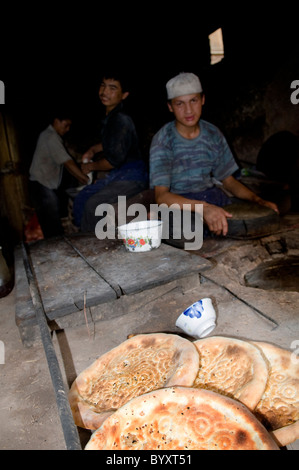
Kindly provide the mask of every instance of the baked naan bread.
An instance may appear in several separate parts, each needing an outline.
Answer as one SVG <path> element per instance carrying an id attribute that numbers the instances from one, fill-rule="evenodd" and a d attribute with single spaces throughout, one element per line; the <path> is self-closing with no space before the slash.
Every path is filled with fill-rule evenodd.
<path id="1" fill-rule="evenodd" d="M 281 446 L 285 446 L 299 439 L 299 368 L 298 359 L 289 351 L 267 343 L 261 342 L 253 342 L 259 348 L 260 348 L 270 363 L 270 370 L 268 382 L 265 392 L 261 400 L 255 409 L 255 413 L 267 428 L 272 431 L 275 438 Z"/>
<path id="2" fill-rule="evenodd" d="M 278 450 L 277 446 L 266 430 L 254 415 L 242 404 L 234 400 L 211 391 L 184 387 L 171 387 L 150 392 L 135 398 L 123 406 L 107 419 L 98 430 L 94 432 L 85 450 L 209 450 Z"/>
<path id="3" fill-rule="evenodd" d="M 238 400 L 244 404 L 252 411 L 261 399 L 265 390 L 268 378 L 268 365 L 260 349 L 248 342 L 233 338 L 220 337 L 211 337 L 195 341 L 194 343 L 198 350 L 200 355 L 200 365 L 198 373 L 193 386 L 197 388 L 202 388 L 211 390 Z"/>
<path id="4" fill-rule="evenodd" d="M 77 377 L 72 386 L 69 395 L 69 399 L 75 422 L 77 426 L 93 430 L 98 428 L 106 418 L 132 398 L 156 389 L 172 385 L 192 386 L 199 368 L 199 354 L 193 343 L 177 335 L 171 334 L 159 333 L 155 334 L 145 334 L 132 337 L 100 357 Z"/>

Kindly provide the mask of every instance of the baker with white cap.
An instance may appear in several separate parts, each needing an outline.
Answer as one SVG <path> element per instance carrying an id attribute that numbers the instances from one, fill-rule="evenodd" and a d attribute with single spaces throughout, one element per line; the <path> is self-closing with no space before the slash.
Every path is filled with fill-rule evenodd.
<path id="1" fill-rule="evenodd" d="M 169 80 L 166 85 L 167 92 L 167 96 L 168 100 L 181 96 L 196 93 L 202 93 L 203 91 L 201 83 L 199 79 L 195 74 L 191 73 L 180 73 L 180 74 Z"/>
<path id="2" fill-rule="evenodd" d="M 222 207 L 231 203 L 231 199 L 226 194 L 230 193 L 237 198 L 251 201 L 269 207 L 278 212 L 276 204 L 262 199 L 238 181 L 233 175 L 238 167 L 226 140 L 221 131 L 214 125 L 202 119 L 202 111 L 205 100 L 201 83 L 198 77 L 192 73 L 181 73 L 168 81 L 166 85 L 169 111 L 174 114 L 175 120 L 166 124 L 157 132 L 152 141 L 150 151 L 150 186 L 155 192 L 155 198 L 158 205 L 165 204 L 169 206 L 176 204 L 181 210 L 190 209 L 193 215 L 199 211 L 199 205 L 203 205 L 203 218 L 206 229 L 205 234 L 227 235 L 228 231 L 227 219 L 232 215 Z M 184 248 L 186 240 L 182 230 L 180 239 L 172 237 L 170 226 L 168 243 Z M 220 181 L 225 192 L 215 183 Z M 189 233 L 195 230 L 193 226 Z"/>
<path id="3" fill-rule="evenodd" d="M 167 82 L 166 86 L 169 110 L 176 116 L 176 128 L 180 134 L 188 139 L 192 139 L 198 136 L 200 132 L 200 126 L 199 122 L 202 114 L 202 107 L 205 101 L 205 98 L 200 80 L 194 73 L 181 73 Z"/>

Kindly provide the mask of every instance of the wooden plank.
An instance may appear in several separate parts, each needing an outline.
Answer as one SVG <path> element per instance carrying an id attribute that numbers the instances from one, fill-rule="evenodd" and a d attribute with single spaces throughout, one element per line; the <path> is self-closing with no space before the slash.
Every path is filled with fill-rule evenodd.
<path id="1" fill-rule="evenodd" d="M 74 324 L 83 324 L 85 321 L 83 309 L 84 292 L 86 292 L 87 317 L 91 311 L 94 321 L 122 315 L 135 309 L 139 305 L 153 300 L 169 289 L 180 286 L 185 290 L 193 278 L 199 283 L 198 273 L 211 267 L 211 263 L 203 258 L 163 244 L 159 249 L 146 253 L 128 253 L 120 240 L 107 240 L 101 241 L 90 235 L 77 234 L 71 237 L 45 240 L 30 245 L 29 251 L 45 311 L 49 320 L 56 320 L 58 326 L 61 321 L 70 326 Z M 35 311 L 33 307 L 23 262 L 22 250 L 18 248 L 15 252 L 16 285 L 17 289 L 16 321 L 23 343 L 29 346 L 35 339 L 36 335 L 33 330 L 36 325 Z"/>
<path id="2" fill-rule="evenodd" d="M 50 239 L 52 240 L 42 241 L 30 246 L 30 254 L 34 270 L 37 280 L 45 311 L 50 320 L 54 319 L 60 316 L 66 315 L 83 309 L 84 305 L 84 295 L 86 292 L 86 306 L 88 307 L 112 300 L 114 300 L 117 296 L 115 292 L 106 281 L 101 278 L 74 250 L 64 239 Z"/>
<path id="3" fill-rule="evenodd" d="M 1 216 L 8 219 L 11 228 L 16 242 L 22 241 L 23 233 L 23 228 L 25 220 L 24 211 L 25 206 L 29 204 L 29 200 L 27 188 L 27 177 L 19 171 L 20 163 L 20 154 L 18 140 L 13 121 L 9 115 L 1 111 L 0 114 L 0 164 L 1 174 L 0 197 L 1 202 L 0 211 Z"/>
<path id="4" fill-rule="evenodd" d="M 14 252 L 15 280 L 16 311 L 16 323 L 17 325 L 25 319 L 32 319 L 33 323 L 35 320 L 35 311 L 33 306 L 28 282 L 24 265 L 23 260 L 23 256 L 21 247 L 16 247 Z"/>
<path id="5" fill-rule="evenodd" d="M 199 273 L 212 267 L 210 261 L 199 256 L 184 251 L 162 243 L 159 248 L 148 252 L 131 253 L 126 250 L 122 242 L 118 240 L 113 241 L 109 240 L 99 240 L 93 236 L 86 237 L 82 236 L 70 237 L 70 241 L 94 269 L 102 275 L 107 281 L 119 286 L 123 294 L 130 294 L 135 293 L 158 286 L 189 275 L 193 273 Z"/>
<path id="6" fill-rule="evenodd" d="M 14 254 L 15 264 L 15 296 L 16 300 L 15 321 L 18 328 L 22 344 L 26 347 L 30 347 L 35 343 L 40 340 L 40 333 L 36 318 L 35 310 L 32 301 L 28 282 L 23 260 L 23 256 L 22 249 L 18 246 L 15 250 Z"/>

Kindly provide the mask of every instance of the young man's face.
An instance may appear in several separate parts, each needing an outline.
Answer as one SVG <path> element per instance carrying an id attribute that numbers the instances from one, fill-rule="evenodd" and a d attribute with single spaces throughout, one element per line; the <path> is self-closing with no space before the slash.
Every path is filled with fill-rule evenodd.
<path id="1" fill-rule="evenodd" d="M 57 118 L 55 118 L 54 121 L 53 126 L 57 133 L 61 136 L 63 136 L 70 130 L 72 122 L 71 119 L 65 119 L 61 120 Z"/>
<path id="2" fill-rule="evenodd" d="M 111 111 L 123 100 L 128 97 L 128 92 L 123 93 L 121 85 L 119 81 L 112 79 L 108 79 L 104 78 L 101 83 L 99 90 L 99 96 L 102 103 L 106 108 L 107 114 Z"/>
<path id="3" fill-rule="evenodd" d="M 174 113 L 177 123 L 182 126 L 190 128 L 198 124 L 200 118 L 202 113 L 202 107 L 204 103 L 204 96 L 199 93 L 191 94 L 178 97 L 172 99 L 170 103 L 168 103 L 169 110 Z"/>

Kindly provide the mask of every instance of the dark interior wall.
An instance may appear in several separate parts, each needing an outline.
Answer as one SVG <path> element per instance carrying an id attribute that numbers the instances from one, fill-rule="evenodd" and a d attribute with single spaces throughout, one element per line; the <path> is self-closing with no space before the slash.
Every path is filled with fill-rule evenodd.
<path id="1" fill-rule="evenodd" d="M 14 66 L 5 68 L 3 77 L 6 87 L 6 112 L 13 115 L 24 150 L 22 157 L 26 167 L 29 166 L 38 134 L 48 124 L 52 111 L 63 106 L 71 107 L 74 115 L 72 134 L 72 140 L 81 150 L 88 145 L 95 134 L 103 110 L 98 99 L 98 89 L 101 76 L 104 70 L 117 69 L 125 71 L 131 83 L 131 91 L 129 99 L 125 103 L 126 109 L 133 117 L 142 138 L 148 142 L 153 132 L 157 131 L 167 120 L 171 119 L 166 103 L 165 83 L 174 75 L 183 71 L 192 71 L 199 74 L 209 66 L 210 58 L 208 35 L 206 27 L 196 31 L 194 47 L 183 47 L 184 39 L 177 38 L 165 30 L 162 35 L 155 35 L 155 25 L 150 26 L 150 32 L 137 25 L 132 34 L 114 29 L 110 35 L 98 33 L 91 29 L 87 34 L 78 34 L 68 39 L 62 38 L 61 50 L 55 49 L 55 44 L 51 41 L 47 42 L 41 54 L 37 39 L 29 39 L 10 48 L 9 58 L 14 60 Z"/>
<path id="2" fill-rule="evenodd" d="M 133 116 L 143 144 L 144 155 L 148 159 L 148 151 L 152 136 L 166 122 L 173 118 L 167 109 L 165 85 L 168 79 L 180 72 L 194 72 L 200 76 L 206 96 L 203 117 L 219 126 L 224 133 L 238 161 L 244 166 L 255 165 L 259 150 L 268 137 L 281 130 L 289 130 L 299 138 L 299 106 L 291 102 L 291 83 L 299 78 L 299 40 L 297 20 L 298 16 L 294 6 L 290 9 L 271 6 L 264 16 L 253 5 L 241 4 L 237 9 L 224 5 L 225 13 L 212 4 L 207 13 L 202 7 L 193 9 L 191 4 L 165 5 L 163 18 L 160 6 L 150 3 L 114 4 L 108 13 L 103 11 L 103 4 L 83 7 L 73 5 L 63 15 L 61 3 L 48 5 L 41 11 L 27 3 L 18 5 L 8 17 L 2 7 L 0 78 L 5 84 L 5 105 L 1 105 L 1 110 L 14 125 L 19 144 L 18 169 L 26 179 L 39 133 L 49 124 L 52 111 L 64 105 L 71 106 L 75 114 L 70 139 L 73 146 L 81 153 L 96 139 L 101 110 L 98 95 L 99 80 L 103 71 L 112 66 L 126 71 L 131 78 L 132 88 L 126 107 Z M 223 31 L 225 58 L 219 63 L 211 67 L 208 35 L 220 27 Z M 21 207 L 28 205 L 29 201 L 20 200 L 16 203 Z M 3 201 L 0 201 L 0 217 L 2 213 Z"/>
<path id="3" fill-rule="evenodd" d="M 264 21 L 253 25 L 249 23 L 222 24 L 223 30 L 225 57 L 222 62 L 209 68 L 207 72 L 207 94 L 206 117 L 216 123 L 225 133 L 236 156 L 245 166 L 255 164 L 258 153 L 263 143 L 274 133 L 287 129 L 299 137 L 299 107 L 292 103 L 291 98 L 292 90 L 290 84 L 299 77 L 298 43 L 297 30 L 290 20 L 288 28 L 278 28 L 276 24 Z"/>
<path id="4" fill-rule="evenodd" d="M 185 10 L 183 15 L 177 11 L 176 20 L 167 18 L 157 27 L 158 12 L 147 21 L 147 10 L 137 12 L 136 19 L 127 24 L 125 18 L 121 25 L 111 22 L 103 28 L 103 20 L 89 13 L 88 22 L 85 17 L 59 25 L 58 32 L 53 27 L 50 33 L 42 34 L 43 24 L 38 24 L 31 35 L 24 34 L 21 41 L 9 44 L 2 59 L 1 78 L 5 83 L 6 89 L 5 111 L 13 115 L 20 137 L 24 167 L 28 168 L 38 133 L 47 125 L 51 109 L 64 102 L 70 103 L 74 109 L 76 118 L 73 128 L 73 139 L 80 149 L 88 144 L 95 131 L 100 109 L 97 93 L 99 78 L 103 70 L 111 65 L 125 69 L 131 75 L 133 87 L 130 98 L 126 104 L 147 144 L 153 133 L 171 118 L 166 106 L 165 82 L 174 75 L 182 71 L 191 71 L 199 74 L 206 93 L 205 118 L 211 120 L 223 130 L 237 158 L 245 164 L 254 164 L 260 147 L 267 137 L 280 130 L 287 129 L 298 135 L 298 106 L 292 105 L 290 86 L 293 80 L 299 79 L 298 41 L 296 24 L 291 24 L 291 14 L 284 22 L 272 21 L 269 14 L 263 21 L 255 11 L 249 19 L 247 12 L 229 19 L 215 10 L 206 15 Z M 225 59 L 220 63 L 210 67 L 208 34 L 219 27 L 223 27 Z"/>

